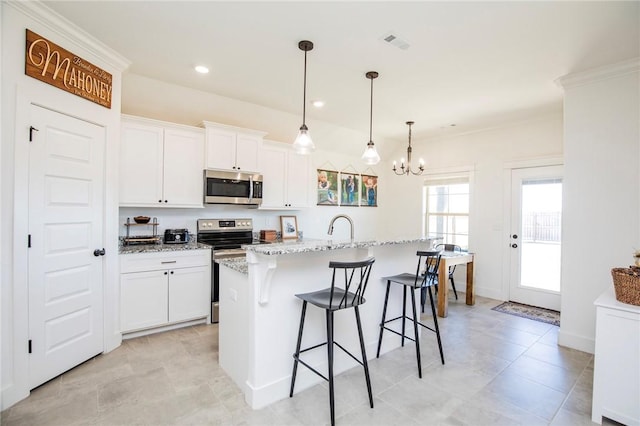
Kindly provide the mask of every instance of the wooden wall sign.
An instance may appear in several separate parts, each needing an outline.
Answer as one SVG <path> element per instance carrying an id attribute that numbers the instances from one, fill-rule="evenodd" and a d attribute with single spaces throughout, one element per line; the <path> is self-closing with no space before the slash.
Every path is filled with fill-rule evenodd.
<path id="1" fill-rule="evenodd" d="M 111 109 L 112 85 L 112 75 L 35 33 L 26 29 L 26 45 L 25 74 L 58 88 Z"/>

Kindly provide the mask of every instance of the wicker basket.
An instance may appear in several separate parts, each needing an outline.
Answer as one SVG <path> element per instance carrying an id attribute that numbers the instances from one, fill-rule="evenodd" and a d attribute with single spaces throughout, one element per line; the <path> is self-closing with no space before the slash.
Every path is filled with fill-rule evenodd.
<path id="1" fill-rule="evenodd" d="M 619 302 L 640 306 L 640 267 L 631 267 L 629 268 L 614 268 L 611 270 L 616 298 Z"/>

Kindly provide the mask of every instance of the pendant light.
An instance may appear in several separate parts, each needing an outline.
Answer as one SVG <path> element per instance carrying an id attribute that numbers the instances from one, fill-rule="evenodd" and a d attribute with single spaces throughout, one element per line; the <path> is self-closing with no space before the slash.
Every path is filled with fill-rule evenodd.
<path id="1" fill-rule="evenodd" d="M 310 153 L 315 150 L 315 146 L 308 132 L 308 129 L 305 122 L 306 116 L 306 79 L 307 57 L 307 52 L 313 49 L 313 43 L 310 41 L 304 40 L 299 42 L 298 46 L 300 50 L 304 51 L 304 78 L 303 101 L 303 122 L 293 145 L 296 153 L 305 155 Z"/>
<path id="2" fill-rule="evenodd" d="M 361 158 L 368 165 L 377 165 L 380 161 L 380 157 L 376 150 L 375 145 L 372 139 L 372 122 L 373 100 L 373 80 L 378 77 L 378 73 L 374 71 L 370 71 L 365 74 L 366 78 L 371 79 L 370 101 L 370 139 L 364 152 Z"/>
<path id="3" fill-rule="evenodd" d="M 396 161 L 393 162 L 393 166 L 392 170 L 398 175 L 421 175 L 424 170 L 424 160 L 420 159 L 418 167 L 418 171 L 411 171 L 411 156 L 412 152 L 411 143 L 411 126 L 415 123 L 412 121 L 407 121 L 406 123 L 409 127 L 409 132 L 407 154 L 407 162 L 406 166 L 404 158 L 401 159 L 400 171 L 397 170 L 396 165 Z"/>

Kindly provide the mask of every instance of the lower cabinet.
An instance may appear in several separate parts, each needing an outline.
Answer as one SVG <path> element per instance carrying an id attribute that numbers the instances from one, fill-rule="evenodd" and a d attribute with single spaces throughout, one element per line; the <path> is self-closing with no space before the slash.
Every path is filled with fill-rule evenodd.
<path id="1" fill-rule="evenodd" d="M 210 311 L 210 282 L 211 276 L 210 269 L 211 255 L 209 250 L 184 251 L 151 253 L 141 253 L 121 255 L 121 276 L 120 280 L 121 310 L 121 332 L 126 333 L 177 324 L 181 322 L 207 318 Z"/>
<path id="2" fill-rule="evenodd" d="M 592 421 L 601 425 L 603 416 L 626 425 L 640 425 L 640 306 L 622 303 L 616 300 L 613 287 L 611 287 L 594 302 L 596 306 L 596 324 L 592 408 Z"/>

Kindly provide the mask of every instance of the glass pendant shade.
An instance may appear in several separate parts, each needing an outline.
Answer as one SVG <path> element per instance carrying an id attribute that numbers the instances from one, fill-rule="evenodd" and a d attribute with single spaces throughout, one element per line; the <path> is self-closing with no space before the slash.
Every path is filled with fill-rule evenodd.
<path id="1" fill-rule="evenodd" d="M 309 154 L 315 150 L 315 146 L 310 136 L 307 126 L 303 124 L 300 129 L 293 145 L 295 152 L 302 155 L 306 155 Z"/>
<path id="2" fill-rule="evenodd" d="M 366 165 L 377 165 L 380 161 L 380 157 L 376 150 L 375 145 L 371 140 L 367 145 L 367 146 L 361 158 L 362 158 Z"/>

